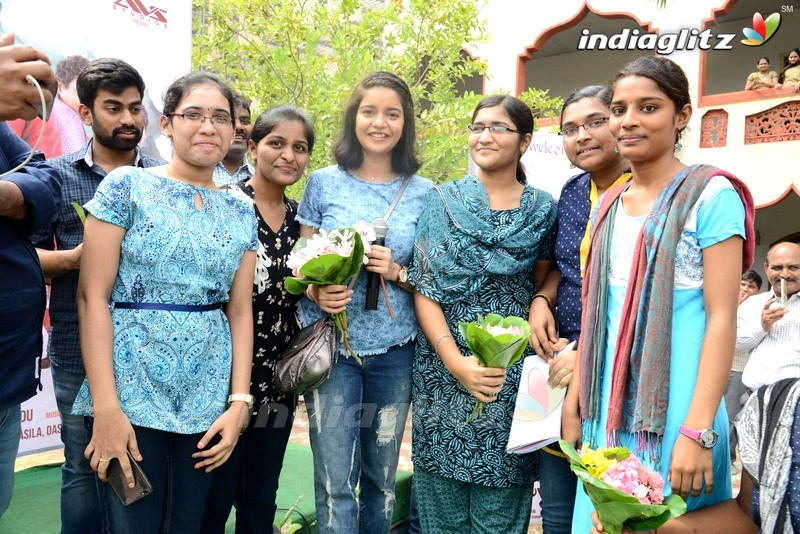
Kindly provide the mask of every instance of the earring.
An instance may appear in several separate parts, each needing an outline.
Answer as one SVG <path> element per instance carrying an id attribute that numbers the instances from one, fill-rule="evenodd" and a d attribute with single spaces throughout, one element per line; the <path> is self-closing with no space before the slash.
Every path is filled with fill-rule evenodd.
<path id="1" fill-rule="evenodd" d="M 614 149 L 614 153 L 619 154 L 619 150 L 618 147 L 615 146 Z"/>
<path id="2" fill-rule="evenodd" d="M 675 143 L 675 149 L 676 151 L 680 151 L 683 147 L 683 146 L 680 142 L 676 142 L 678 143 Z"/>
<path id="3" fill-rule="evenodd" d="M 571 163 L 570 165 L 570 169 L 572 169 L 576 168 L 576 165 Z"/>

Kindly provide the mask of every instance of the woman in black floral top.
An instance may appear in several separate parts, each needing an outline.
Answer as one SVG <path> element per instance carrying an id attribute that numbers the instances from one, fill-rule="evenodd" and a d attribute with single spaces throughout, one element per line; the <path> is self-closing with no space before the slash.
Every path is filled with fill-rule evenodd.
<path id="1" fill-rule="evenodd" d="M 298 181 L 304 172 L 314 144 L 315 135 L 310 121 L 300 110 L 291 106 L 278 106 L 265 111 L 256 120 L 249 142 L 249 153 L 255 165 L 255 174 L 251 179 L 229 187 L 233 194 L 246 194 L 254 201 L 257 215 L 259 244 L 253 291 L 254 351 L 251 381 L 251 393 L 255 398 L 250 425 L 228 462 L 217 471 L 206 504 L 202 532 L 223 533 L 234 499 L 236 503 L 236 531 L 250 533 L 262 532 L 271 533 L 276 509 L 275 501 L 279 476 L 293 421 L 295 396 L 281 394 L 273 384 L 273 375 L 277 361 L 298 329 L 295 308 L 299 297 L 285 291 L 283 281 L 292 271 L 285 265 L 289 254 L 299 237 L 299 226 L 295 219 L 298 204 L 284 195 L 285 189 Z"/>

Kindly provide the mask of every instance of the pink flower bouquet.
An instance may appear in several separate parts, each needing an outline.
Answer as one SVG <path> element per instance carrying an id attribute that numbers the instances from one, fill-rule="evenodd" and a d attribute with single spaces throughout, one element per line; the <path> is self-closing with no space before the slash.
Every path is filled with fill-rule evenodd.
<path id="1" fill-rule="evenodd" d="M 606 533 L 611 534 L 620 534 L 624 526 L 636 531 L 653 530 L 663 525 L 667 520 L 682 515 L 686 510 L 686 504 L 680 496 L 674 494 L 663 498 L 664 482 L 660 475 L 643 465 L 637 457 L 624 447 L 590 449 L 586 443 L 579 453 L 567 441 L 559 440 L 560 447 L 568 457 L 572 471 L 577 475 L 592 503 Z"/>
<path id="2" fill-rule="evenodd" d="M 366 255 L 370 252 L 370 243 L 376 239 L 372 227 L 362 221 L 350 228 L 329 230 L 321 230 L 310 238 L 301 238 L 295 245 L 287 261 L 287 266 L 292 269 L 293 276 L 286 278 L 284 282 L 286 290 L 293 294 L 302 294 L 309 285 L 340 285 L 357 275 L 363 265 L 369 261 Z M 345 355 L 358 357 L 349 345 L 347 310 L 334 315 L 335 322 L 341 333 Z"/>

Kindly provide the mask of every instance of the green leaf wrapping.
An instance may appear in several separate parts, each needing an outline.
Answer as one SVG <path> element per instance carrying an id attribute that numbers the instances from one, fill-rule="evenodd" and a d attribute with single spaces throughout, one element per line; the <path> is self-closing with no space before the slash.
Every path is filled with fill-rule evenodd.
<path id="1" fill-rule="evenodd" d="M 496 314 L 488 314 L 486 317 L 479 316 L 478 321 L 469 323 L 459 322 L 459 330 L 467 345 L 470 350 L 484 366 L 505 369 L 511 366 L 521 358 L 530 337 L 530 327 L 527 321 L 519 317 L 511 316 L 505 318 Z M 510 327 L 515 326 L 523 332 L 517 335 L 509 334 L 493 335 L 482 328 L 486 326 Z"/>
<path id="2" fill-rule="evenodd" d="M 82 224 L 85 225 L 87 216 L 85 210 L 82 206 L 75 202 L 72 202 L 71 204 L 76 212 Z"/>
<path id="3" fill-rule="evenodd" d="M 606 533 L 611 534 L 621 534 L 623 525 L 635 531 L 653 530 L 660 527 L 670 519 L 680 516 L 686 512 L 686 504 L 680 496 L 674 494 L 665 498 L 663 504 L 657 505 L 640 503 L 636 498 L 621 491 L 611 486 L 605 482 L 591 475 L 573 446 L 564 440 L 559 440 L 561 449 L 569 459 L 571 469 L 582 482 L 584 490 L 591 501 Z M 620 459 L 628 456 L 626 448 L 620 447 L 612 450 L 612 456 Z"/>

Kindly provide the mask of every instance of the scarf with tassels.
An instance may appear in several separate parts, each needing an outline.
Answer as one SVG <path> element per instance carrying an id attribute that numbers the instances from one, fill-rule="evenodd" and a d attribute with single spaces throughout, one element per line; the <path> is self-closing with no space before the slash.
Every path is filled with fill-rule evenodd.
<path id="1" fill-rule="evenodd" d="M 675 257 L 686 219 L 711 177 L 724 176 L 729 180 L 739 195 L 745 207 L 745 238 L 743 248 L 743 272 L 752 265 L 754 252 L 754 208 L 752 196 L 746 186 L 732 175 L 715 167 L 704 165 L 689 167 L 678 173 L 663 189 L 646 218 L 635 245 L 630 276 L 623 305 L 619 331 L 615 345 L 606 431 L 609 446 L 617 443 L 620 431 L 634 434 L 638 451 L 647 450 L 655 461 L 659 443 L 664 434 L 670 387 L 670 365 Z M 616 210 L 621 208 L 619 200 L 626 184 L 608 189 L 593 217 L 591 245 L 582 290 L 583 305 L 582 328 L 579 345 L 581 391 L 580 396 L 581 419 L 591 428 L 600 422 L 600 404 L 603 354 L 606 343 L 607 297 L 611 238 L 613 233 Z"/>

